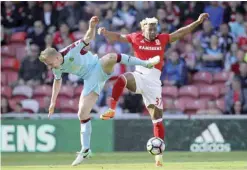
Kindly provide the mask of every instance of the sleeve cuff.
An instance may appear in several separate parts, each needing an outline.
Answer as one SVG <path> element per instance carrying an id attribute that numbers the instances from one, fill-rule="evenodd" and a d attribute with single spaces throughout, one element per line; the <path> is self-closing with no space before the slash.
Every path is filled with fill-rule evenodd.
<path id="1" fill-rule="evenodd" d="M 83 42 L 86 47 L 87 45 L 88 47 L 89 43 L 86 43 L 83 39 L 82 43 Z"/>

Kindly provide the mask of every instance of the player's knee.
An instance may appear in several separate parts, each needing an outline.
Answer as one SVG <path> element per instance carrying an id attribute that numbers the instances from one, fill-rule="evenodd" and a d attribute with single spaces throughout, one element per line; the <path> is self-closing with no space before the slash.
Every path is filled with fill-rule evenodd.
<path id="1" fill-rule="evenodd" d="M 154 112 L 151 117 L 152 117 L 152 120 L 156 120 L 162 118 L 163 116 L 163 111 L 161 109 L 157 109 L 157 107 Z"/>
<path id="2" fill-rule="evenodd" d="M 106 55 L 106 59 L 108 62 L 109 63 L 116 63 L 117 61 L 117 54 L 115 53 L 110 53 Z"/>
<path id="3" fill-rule="evenodd" d="M 88 114 L 84 111 L 83 110 L 79 110 L 78 113 L 78 118 L 81 120 L 85 120 L 89 118 L 90 117 L 89 114 Z"/>

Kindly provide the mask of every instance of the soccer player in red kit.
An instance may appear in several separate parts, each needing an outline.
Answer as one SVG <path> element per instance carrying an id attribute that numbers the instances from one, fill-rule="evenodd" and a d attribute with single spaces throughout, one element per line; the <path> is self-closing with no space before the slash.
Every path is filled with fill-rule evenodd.
<path id="1" fill-rule="evenodd" d="M 114 117 L 115 113 L 116 104 L 125 87 L 131 91 L 137 93 L 142 94 L 143 99 L 144 103 L 148 110 L 150 114 L 153 124 L 153 132 L 155 137 L 158 137 L 164 140 L 165 131 L 162 118 L 163 116 L 162 90 L 160 78 L 162 68 L 164 64 L 164 60 L 163 59 L 166 45 L 175 41 L 178 40 L 194 30 L 198 26 L 206 19 L 210 16 L 206 13 L 202 13 L 196 21 L 187 26 L 181 28 L 171 34 L 163 33 L 158 34 L 157 31 L 158 20 L 155 18 L 147 18 L 140 22 L 141 26 L 142 32 L 137 32 L 125 35 L 121 35 L 117 33 L 108 31 L 102 27 L 98 29 L 98 34 L 102 35 L 111 41 L 116 41 L 130 43 L 134 50 L 135 56 L 139 58 L 144 60 L 148 60 L 150 56 L 155 56 L 157 55 L 161 57 L 160 62 L 152 69 L 147 69 L 141 66 L 136 66 L 136 72 L 128 72 L 124 74 L 119 76 L 114 85 L 112 92 L 111 104 L 109 109 L 101 115 L 101 119 L 106 120 Z M 156 166 L 162 166 L 162 155 L 155 156 Z"/>

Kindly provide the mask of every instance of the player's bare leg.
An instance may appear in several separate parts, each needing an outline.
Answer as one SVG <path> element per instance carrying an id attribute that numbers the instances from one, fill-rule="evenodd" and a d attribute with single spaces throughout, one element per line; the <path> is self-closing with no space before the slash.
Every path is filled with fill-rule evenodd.
<path id="1" fill-rule="evenodd" d="M 81 150 L 78 154 L 76 159 L 73 161 L 72 166 L 75 166 L 79 164 L 85 159 L 91 157 L 90 142 L 92 130 L 90 117 L 90 113 L 92 109 L 98 98 L 98 94 L 94 93 L 96 92 L 92 92 L 87 95 L 87 96 L 83 96 L 81 93 L 79 104 L 78 117 L 81 123 L 81 130 L 80 134 L 81 140 Z"/>
<path id="2" fill-rule="evenodd" d="M 100 117 L 102 120 L 106 120 L 110 119 L 114 117 L 115 113 L 116 106 L 120 96 L 121 96 L 125 87 L 131 91 L 134 92 L 136 91 L 136 84 L 134 76 L 130 73 L 126 73 L 124 74 L 119 76 L 115 83 L 113 87 L 111 99 L 111 103 L 109 107 L 110 107 L 107 111 L 100 115 Z"/>
<path id="3" fill-rule="evenodd" d="M 156 106 L 152 104 L 147 107 L 147 108 L 150 114 L 153 124 L 153 132 L 155 137 L 158 137 L 162 139 L 163 141 L 164 139 L 165 130 L 164 132 L 163 118 L 162 120 L 163 114 L 163 110 L 158 108 L 157 106 L 156 108 Z M 156 155 L 155 158 L 155 163 L 157 167 L 161 167 L 163 163 L 163 161 L 162 154 L 158 155 Z"/>

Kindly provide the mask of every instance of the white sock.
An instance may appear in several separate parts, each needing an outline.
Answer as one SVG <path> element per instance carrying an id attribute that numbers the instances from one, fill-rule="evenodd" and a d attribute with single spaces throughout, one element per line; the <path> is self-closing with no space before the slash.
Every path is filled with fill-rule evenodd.
<path id="1" fill-rule="evenodd" d="M 89 120 L 89 121 L 85 123 L 81 123 L 81 130 L 80 134 L 81 140 L 81 152 L 85 152 L 85 150 L 90 149 L 90 142 L 92 130 L 91 124 L 91 120 Z"/>

